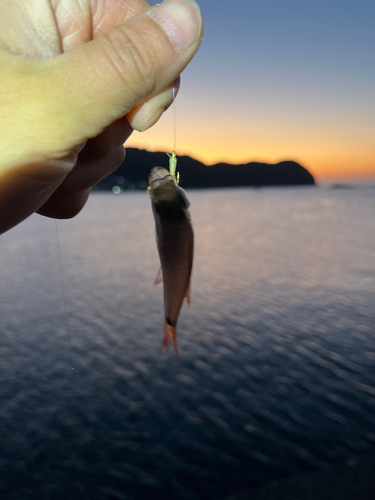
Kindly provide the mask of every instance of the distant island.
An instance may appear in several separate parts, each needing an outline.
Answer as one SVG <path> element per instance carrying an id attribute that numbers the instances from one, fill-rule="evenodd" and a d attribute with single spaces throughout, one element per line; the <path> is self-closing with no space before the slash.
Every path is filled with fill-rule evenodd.
<path id="1" fill-rule="evenodd" d="M 274 164 L 255 162 L 238 165 L 223 163 L 208 166 L 188 156 L 178 156 L 178 169 L 180 173 L 180 183 L 183 188 L 207 188 L 240 187 L 287 186 L 315 185 L 314 177 L 303 167 L 294 161 L 284 161 Z M 146 189 L 148 176 L 152 167 L 161 166 L 168 168 L 168 156 L 163 152 L 151 152 L 134 148 L 127 148 L 126 159 L 114 173 L 101 181 L 94 188 L 98 191 L 114 190 L 118 192 L 123 190 Z"/>

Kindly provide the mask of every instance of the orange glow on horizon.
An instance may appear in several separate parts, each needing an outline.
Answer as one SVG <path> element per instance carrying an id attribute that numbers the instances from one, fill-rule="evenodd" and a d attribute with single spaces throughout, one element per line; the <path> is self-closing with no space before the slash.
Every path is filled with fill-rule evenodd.
<path id="1" fill-rule="evenodd" d="M 277 163 L 281 161 L 290 160 L 296 161 L 308 170 L 313 176 L 316 182 L 340 181 L 364 183 L 375 183 L 375 164 L 374 155 L 369 154 L 345 155 L 330 153 L 325 155 L 308 152 L 295 154 L 266 154 L 250 155 L 244 151 L 237 151 L 236 154 L 219 154 L 216 150 L 182 147 L 177 149 L 178 156 L 187 155 L 207 165 L 212 165 L 222 162 L 232 164 L 245 164 L 254 161 L 269 163 Z M 143 141 L 131 139 L 126 143 L 126 147 L 134 147 L 154 152 L 164 151 L 169 153 L 171 148 L 165 141 L 161 142 L 155 141 Z"/>
<path id="2" fill-rule="evenodd" d="M 181 110 L 182 119 L 177 121 L 177 131 L 176 152 L 178 156 L 188 155 L 208 165 L 222 162 L 240 164 L 256 161 L 271 163 L 276 163 L 285 160 L 294 160 L 306 168 L 314 177 L 317 183 L 332 180 L 337 181 L 351 179 L 355 182 L 375 182 L 375 153 L 372 122 L 366 117 L 358 128 L 347 121 L 340 123 L 328 117 L 324 120 L 311 114 L 304 119 L 297 119 L 292 115 L 272 118 L 256 116 L 251 120 L 240 116 L 235 119 L 228 116 L 215 118 L 213 113 L 204 118 L 199 115 L 192 119 L 187 110 Z M 156 126 L 143 133 L 134 132 L 126 144 L 127 147 L 136 147 L 147 150 L 171 152 L 174 146 L 173 127 L 173 114 L 167 113 Z"/>

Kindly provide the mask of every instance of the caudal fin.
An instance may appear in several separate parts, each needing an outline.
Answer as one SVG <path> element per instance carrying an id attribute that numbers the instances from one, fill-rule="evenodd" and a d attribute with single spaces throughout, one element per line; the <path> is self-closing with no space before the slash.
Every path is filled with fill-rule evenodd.
<path id="1" fill-rule="evenodd" d="M 164 326 L 164 331 L 163 348 L 163 352 L 165 352 L 169 345 L 171 340 L 173 341 L 174 349 L 177 357 L 178 355 L 179 357 L 179 353 L 177 345 L 176 332 L 176 327 L 169 325 L 167 321 L 165 319 Z"/>

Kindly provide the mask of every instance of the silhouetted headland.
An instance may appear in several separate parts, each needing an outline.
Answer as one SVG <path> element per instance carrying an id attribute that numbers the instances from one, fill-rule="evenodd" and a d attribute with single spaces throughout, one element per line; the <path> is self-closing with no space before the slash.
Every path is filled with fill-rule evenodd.
<path id="1" fill-rule="evenodd" d="M 276 164 L 271 164 L 256 162 L 238 165 L 223 163 L 208 166 L 188 156 L 178 156 L 178 169 L 180 173 L 180 183 L 183 188 L 257 187 L 270 186 L 288 186 L 315 185 L 314 177 L 303 167 L 294 161 L 283 161 Z M 127 148 L 126 158 L 115 173 L 98 183 L 95 190 L 112 190 L 115 185 L 123 189 L 146 189 L 148 176 L 152 167 L 161 166 L 168 168 L 168 157 L 165 152 L 150 152 L 133 148 Z"/>

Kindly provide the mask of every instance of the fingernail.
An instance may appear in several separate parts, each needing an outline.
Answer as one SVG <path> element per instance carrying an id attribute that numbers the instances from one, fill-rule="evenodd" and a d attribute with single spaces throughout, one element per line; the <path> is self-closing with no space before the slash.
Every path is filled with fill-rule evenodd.
<path id="1" fill-rule="evenodd" d="M 146 101 L 135 108 L 126 115 L 127 120 L 131 127 L 139 132 L 142 132 L 148 129 L 156 123 L 164 112 L 172 103 L 176 94 L 177 88 L 174 92 L 172 87 L 171 87 Z"/>
<path id="2" fill-rule="evenodd" d="M 201 30 L 202 21 L 198 5 L 192 0 L 166 0 L 150 13 L 151 17 L 160 25 L 169 38 L 176 49 L 180 51 L 184 50 L 199 38 Z"/>

